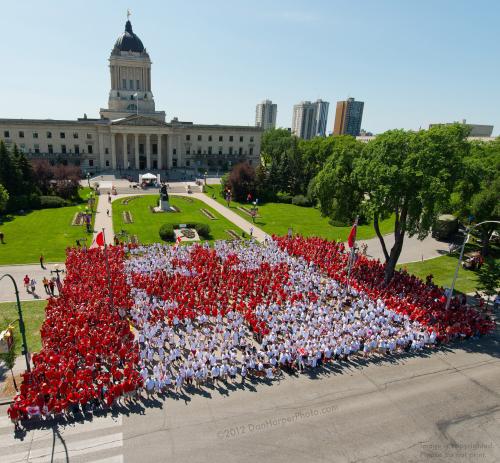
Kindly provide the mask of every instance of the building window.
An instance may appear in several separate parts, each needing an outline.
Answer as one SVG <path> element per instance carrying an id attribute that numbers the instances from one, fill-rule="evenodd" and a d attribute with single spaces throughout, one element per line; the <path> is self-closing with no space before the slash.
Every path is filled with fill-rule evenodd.
<path id="1" fill-rule="evenodd" d="M 76 139 L 80 138 L 79 137 L 79 134 L 76 132 L 73 133 L 73 138 Z"/>
<path id="2" fill-rule="evenodd" d="M 105 162 L 106 167 L 109 167 L 110 166 L 110 162 L 111 161 L 107 160 Z"/>
<path id="3" fill-rule="evenodd" d="M 253 147 L 250 147 L 249 150 L 249 154 L 252 155 L 253 155 Z"/>
<path id="4" fill-rule="evenodd" d="M 177 166 L 177 159 L 173 159 L 172 162 L 172 167 L 176 168 Z"/>
<path id="5" fill-rule="evenodd" d="M 25 153 L 26 151 L 26 149 L 25 144 L 20 144 L 20 148 L 21 152 Z"/>
<path id="6" fill-rule="evenodd" d="M 122 88 L 124 89 L 128 88 L 126 86 L 126 79 L 122 79 Z"/>
<path id="7" fill-rule="evenodd" d="M 243 154 L 243 148 L 241 147 L 240 146 L 238 152 L 240 156 Z"/>
<path id="8" fill-rule="evenodd" d="M 233 140 L 233 136 L 229 136 L 229 141 L 232 142 Z"/>
<path id="9" fill-rule="evenodd" d="M 38 133 L 37 132 L 33 132 L 33 138 L 36 139 L 38 138 Z"/>
<path id="10" fill-rule="evenodd" d="M 66 154 L 67 150 L 66 149 L 66 145 L 61 145 L 61 152 L 62 154 Z"/>
<path id="11" fill-rule="evenodd" d="M 34 152 L 36 153 L 40 153 L 39 144 L 34 144 Z"/>
<path id="12" fill-rule="evenodd" d="M 139 80 L 136 80 L 136 89 L 139 90 L 140 84 L 139 85 Z"/>
<path id="13" fill-rule="evenodd" d="M 197 138 L 198 141 L 202 141 L 202 135 L 198 135 Z"/>
<path id="14" fill-rule="evenodd" d="M 229 155 L 232 155 L 233 153 L 233 147 L 229 147 Z"/>
<path id="15" fill-rule="evenodd" d="M 212 139 L 212 135 L 209 135 L 208 137 L 208 141 L 210 141 L 211 143 Z"/>
<path id="16" fill-rule="evenodd" d="M 51 132 L 47 132 L 46 135 L 47 138 L 51 139 L 52 137 L 52 133 Z"/>
<path id="17" fill-rule="evenodd" d="M 74 145 L 74 148 L 75 154 L 80 154 L 80 152 L 79 145 Z"/>
<path id="18" fill-rule="evenodd" d="M 19 138 L 24 138 L 24 131 L 19 131 Z"/>
<path id="19" fill-rule="evenodd" d="M 90 159 L 89 160 L 89 167 L 93 167 L 94 165 L 94 160 Z"/>
<path id="20" fill-rule="evenodd" d="M 10 137 L 10 133 L 7 129 L 5 132 L 4 130 L 4 138 L 8 138 Z"/>
<path id="21" fill-rule="evenodd" d="M 178 154 L 176 152 L 176 148 L 173 148 L 173 155 L 174 155 Z"/>
<path id="22" fill-rule="evenodd" d="M 48 152 L 49 154 L 53 154 L 53 146 L 54 145 L 50 144 L 48 146 Z"/>
<path id="23" fill-rule="evenodd" d="M 88 139 L 92 139 L 92 134 L 91 133 L 87 133 L 86 138 Z"/>
<path id="24" fill-rule="evenodd" d="M 252 164 L 252 160 L 250 160 L 252 159 L 248 160 L 249 165 L 251 166 Z"/>
<path id="25" fill-rule="evenodd" d="M 91 145 L 87 145 L 87 151 L 89 154 L 93 154 L 93 146 Z"/>
<path id="26" fill-rule="evenodd" d="M 200 156 L 201 152 L 201 147 L 198 147 L 197 151 L 197 155 L 198 153 Z"/>
<path id="27" fill-rule="evenodd" d="M 158 154 L 158 145 L 154 143 L 152 145 L 152 154 L 154 155 Z"/>
<path id="28" fill-rule="evenodd" d="M 250 142 L 254 142 L 254 137 L 252 136 L 250 136 Z"/>
<path id="29" fill-rule="evenodd" d="M 133 80 L 131 79 L 130 78 L 129 83 L 130 89 L 132 90 L 134 89 Z"/>
<path id="30" fill-rule="evenodd" d="M 222 147 L 219 147 L 218 152 L 219 155 L 222 155 Z"/>
<path id="31" fill-rule="evenodd" d="M 188 133 L 186 136 L 186 140 L 189 141 L 190 140 L 190 136 Z"/>
<path id="32" fill-rule="evenodd" d="M 212 153 L 212 146 L 209 146 L 208 149 L 208 154 L 211 155 Z"/>
<path id="33" fill-rule="evenodd" d="M 65 133 L 63 132 L 60 133 L 60 138 L 63 139 L 65 139 Z"/>
<path id="34" fill-rule="evenodd" d="M 188 167 L 190 166 L 190 160 L 186 160 L 185 164 L 187 168 Z"/>
<path id="35" fill-rule="evenodd" d="M 190 149 L 186 149 L 186 154 L 189 155 L 190 155 Z"/>
<path id="36" fill-rule="evenodd" d="M 243 136 L 240 136 L 240 142 L 243 142 Z"/>
<path id="37" fill-rule="evenodd" d="M 109 154 L 109 149 L 107 148 L 105 148 L 105 154 Z"/>
<path id="38" fill-rule="evenodd" d="M 222 142 L 223 140 L 223 136 L 219 136 L 219 142 Z"/>

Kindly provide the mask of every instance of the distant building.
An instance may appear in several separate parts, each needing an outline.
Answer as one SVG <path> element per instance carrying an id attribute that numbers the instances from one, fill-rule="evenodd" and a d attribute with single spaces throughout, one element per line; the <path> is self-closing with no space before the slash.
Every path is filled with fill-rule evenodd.
<path id="1" fill-rule="evenodd" d="M 359 136 L 373 136 L 373 133 L 365 130 L 366 129 L 361 129 Z"/>
<path id="2" fill-rule="evenodd" d="M 337 102 L 334 126 L 333 131 L 333 135 L 343 135 L 345 134 L 359 137 L 360 133 L 363 111 L 365 102 L 357 101 L 353 98 L 349 98 L 345 101 L 341 101 Z"/>
<path id="3" fill-rule="evenodd" d="M 464 118 L 461 123 L 468 126 L 470 130 L 469 137 L 491 137 L 493 130 L 494 126 L 492 125 L 467 124 Z M 440 123 L 430 124 L 429 127 L 430 128 L 434 126 L 445 125 L 451 125 L 458 122 L 452 123 Z"/>
<path id="4" fill-rule="evenodd" d="M 273 104 L 271 100 L 265 100 L 256 105 L 256 114 L 255 125 L 265 130 L 275 128 L 276 124 L 277 108 L 277 104 Z"/>
<path id="5" fill-rule="evenodd" d="M 305 139 L 310 139 L 316 136 L 325 136 L 328 114 L 329 103 L 320 99 L 315 102 L 305 101 L 295 105 L 294 104 L 292 126 L 292 133 L 298 137 Z"/>

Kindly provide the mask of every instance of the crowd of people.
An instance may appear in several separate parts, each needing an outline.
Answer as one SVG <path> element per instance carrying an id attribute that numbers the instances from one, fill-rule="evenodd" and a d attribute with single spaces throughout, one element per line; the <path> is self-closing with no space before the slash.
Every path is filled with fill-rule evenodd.
<path id="1" fill-rule="evenodd" d="M 250 375 L 272 380 L 284 370 L 297 372 L 345 360 L 352 356 L 389 355 L 399 351 L 416 351 L 453 338 L 488 333 L 494 325 L 476 310 L 455 299 L 446 311 L 443 290 L 401 271 L 397 272 L 389 287 L 383 285 L 384 266 L 377 262 L 358 255 L 347 286 L 347 254 L 343 244 L 320 239 L 289 236 L 269 239 L 263 245 L 253 241 L 219 241 L 212 245 L 173 246 L 158 244 L 147 246 L 109 246 L 107 252 L 109 266 L 102 249 L 73 249 L 68 251 L 66 266 L 68 272 L 60 296 L 49 300 L 41 333 L 43 350 L 33 356 L 33 370 L 25 373 L 20 390 L 8 412 L 14 421 L 37 416 L 47 417 L 105 406 L 144 389 L 147 395 L 161 391 L 185 392 L 186 388 L 231 381 L 245 382 Z"/>
<path id="2" fill-rule="evenodd" d="M 58 298 L 50 298 L 46 310 L 46 318 L 41 328 L 42 350 L 32 356 L 33 370 L 24 373 L 20 390 L 9 410 L 10 417 L 16 423 L 27 418 L 40 417 L 46 418 L 83 409 L 88 410 L 96 406 L 110 406 L 121 396 L 136 390 L 142 383 L 137 366 L 139 357 L 137 346 L 125 315 L 132 302 L 123 270 L 124 250 L 119 247 L 108 248 L 110 274 L 113 293 L 113 304 L 111 304 L 103 251 L 98 249 L 88 250 L 68 250 L 66 265 L 68 270 L 63 289 Z"/>
<path id="3" fill-rule="evenodd" d="M 207 245 L 187 247 L 174 247 L 163 245 L 139 247 L 131 252 L 135 255 L 125 265 L 134 299 L 131 316 L 138 331 L 141 375 L 147 392 L 174 390 L 178 393 L 187 385 L 201 386 L 222 381 L 244 381 L 250 374 L 272 379 L 284 369 L 302 371 L 325 363 L 343 360 L 354 354 L 367 356 L 373 353 L 388 354 L 403 350 L 419 350 L 436 342 L 436 333 L 405 315 L 390 310 L 381 299 L 370 299 L 368 295 L 352 287 L 349 291 L 336 280 L 325 276 L 314 263 L 292 256 L 280 248 L 277 242 L 269 241 L 262 245 L 255 242 L 219 241 L 211 248 Z"/>
<path id="4" fill-rule="evenodd" d="M 354 262 L 349 283 L 354 288 L 365 293 L 373 300 L 382 299 L 388 308 L 421 323 L 437 334 L 438 339 L 445 342 L 457 337 L 467 337 L 489 333 L 494 329 L 494 322 L 467 304 L 467 298 L 453 297 L 449 309 L 446 309 L 446 297 L 444 289 L 435 285 L 430 281 L 425 282 L 403 270 L 396 271 L 389 285 L 384 285 L 384 265 L 377 260 L 372 260 L 360 254 Z M 307 260 L 313 263 L 328 276 L 335 279 L 343 284 L 347 284 L 347 264 L 348 256 L 342 243 L 316 238 L 305 238 L 296 236 L 291 238 L 274 237 L 276 243 L 290 254 Z"/>

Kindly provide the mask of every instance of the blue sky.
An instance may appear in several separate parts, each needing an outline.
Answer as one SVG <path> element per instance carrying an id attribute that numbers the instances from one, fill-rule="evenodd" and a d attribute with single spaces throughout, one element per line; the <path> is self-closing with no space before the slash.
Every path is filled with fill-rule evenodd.
<path id="1" fill-rule="evenodd" d="M 278 126 L 291 127 L 292 105 L 302 100 L 323 99 L 330 102 L 328 128 L 333 126 L 335 101 L 351 96 L 366 102 L 362 127 L 377 133 L 392 128 L 418 129 L 430 123 L 466 119 L 470 123 L 495 124 L 494 134 L 500 134 L 500 1 L 430 0 L 359 0 L 352 2 L 333 0 L 260 0 L 120 1 L 10 1 L 0 0 L 0 26 L 2 55 L 0 117 L 75 118 L 87 113 L 89 117 L 98 117 L 98 108 L 106 106 L 109 88 L 108 58 L 115 40 L 123 32 L 127 8 L 131 8 L 133 28 L 148 50 L 153 61 L 152 82 L 157 109 L 166 110 L 168 120 L 174 116 L 199 123 L 254 124 L 256 103 L 268 97 L 278 104 Z"/>

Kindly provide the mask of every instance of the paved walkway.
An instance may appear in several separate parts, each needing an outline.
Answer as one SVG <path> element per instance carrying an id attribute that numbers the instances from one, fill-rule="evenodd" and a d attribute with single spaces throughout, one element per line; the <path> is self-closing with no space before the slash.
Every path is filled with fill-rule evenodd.
<path id="1" fill-rule="evenodd" d="M 7 273 L 11 274 L 15 280 L 18 287 L 20 300 L 24 301 L 28 301 L 46 299 L 49 297 L 45 292 L 42 282 L 44 276 L 49 279 L 56 274 L 50 272 L 57 268 L 64 269 L 63 263 L 45 263 L 46 270 L 42 269 L 39 264 L 17 265 L 4 265 L 0 266 L 0 275 Z M 0 302 L 8 302 L 15 301 L 15 293 L 13 285 L 9 278 L 4 278 L 0 283 Z M 27 292 L 24 286 L 23 279 L 25 275 L 36 280 L 37 283 L 35 293 Z M 64 274 L 61 274 L 61 279 L 64 279 Z"/>
<path id="2" fill-rule="evenodd" d="M 101 194 L 99 197 L 95 218 L 94 227 L 94 240 L 96 235 L 104 229 L 106 242 L 109 244 L 113 243 L 114 234 L 112 218 L 112 205 L 108 201 L 108 194 Z M 111 199 L 114 200 L 118 198 L 118 196 L 115 196 Z M 121 196 L 128 196 L 126 195 L 118 195 Z M 110 211 L 108 216 L 107 211 Z"/>

